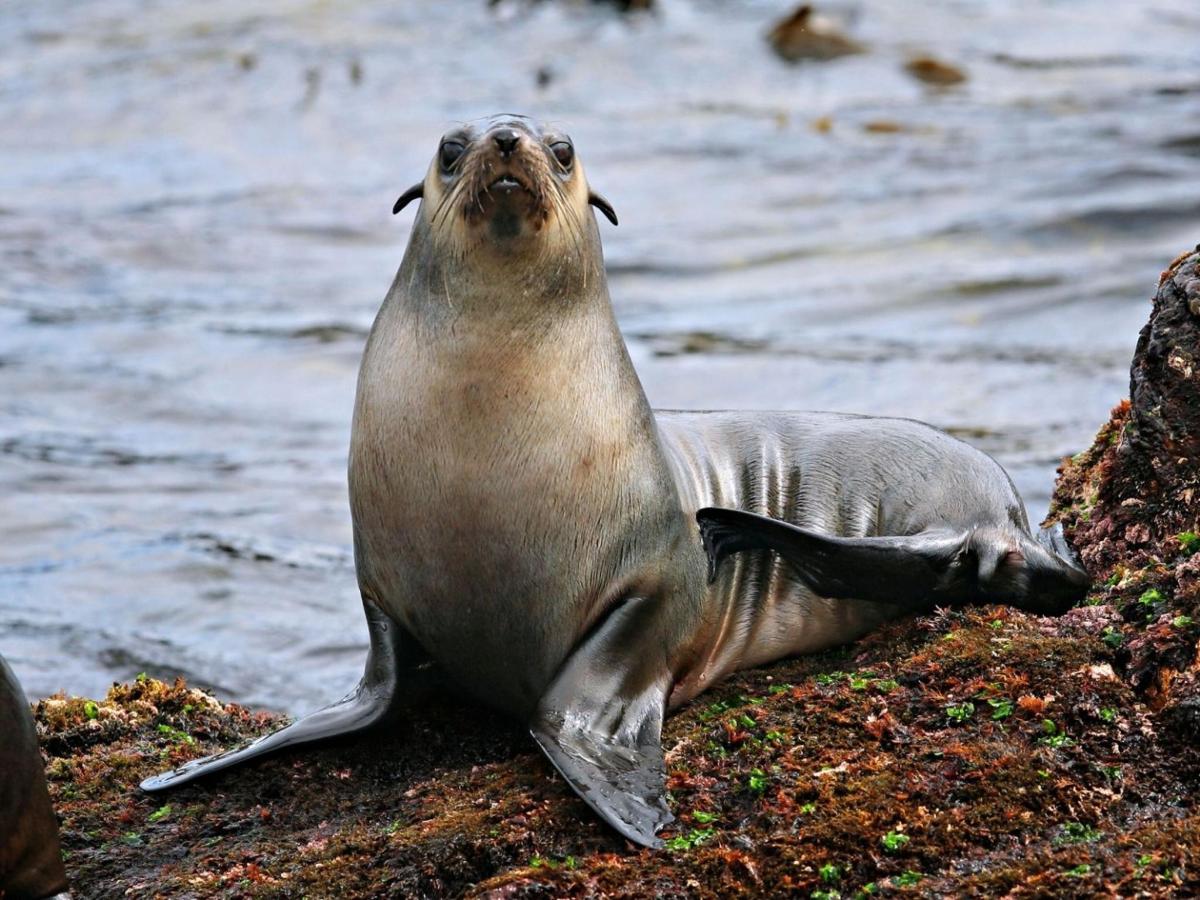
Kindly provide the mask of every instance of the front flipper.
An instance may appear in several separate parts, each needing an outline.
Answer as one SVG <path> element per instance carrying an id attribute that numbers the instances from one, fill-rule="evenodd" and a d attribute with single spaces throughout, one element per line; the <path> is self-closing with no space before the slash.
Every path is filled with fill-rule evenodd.
<path id="1" fill-rule="evenodd" d="M 866 600 L 912 607 L 950 596 L 965 600 L 971 574 L 967 562 L 970 555 L 971 533 L 927 532 L 909 536 L 844 538 L 818 534 L 778 520 L 739 510 L 711 507 L 699 510 L 696 516 L 708 556 L 710 582 L 714 580 L 721 560 L 734 553 L 755 549 L 770 549 L 785 559 L 814 592 L 824 597 Z"/>
<path id="2" fill-rule="evenodd" d="M 279 730 L 259 738 L 244 746 L 189 762 L 175 769 L 147 779 L 141 783 L 141 789 L 151 792 L 172 788 L 286 748 L 351 734 L 371 728 L 411 707 L 414 697 L 429 679 L 432 667 L 427 656 L 407 631 L 388 617 L 364 596 L 364 607 L 371 642 L 364 675 L 354 692 L 337 702 L 308 715 Z"/>
<path id="3" fill-rule="evenodd" d="M 665 773 L 661 737 L 662 722 L 670 684 L 661 641 L 655 638 L 650 601 L 638 599 L 626 601 L 572 653 L 541 700 L 529 729 L 534 739 L 570 785 L 596 813 L 629 840 L 647 847 L 662 847 L 656 832 L 674 820 L 665 802 Z"/>

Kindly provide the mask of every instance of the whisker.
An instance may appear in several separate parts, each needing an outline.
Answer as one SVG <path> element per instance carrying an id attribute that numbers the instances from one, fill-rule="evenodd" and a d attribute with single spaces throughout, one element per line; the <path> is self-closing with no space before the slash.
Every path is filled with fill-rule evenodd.
<path id="1" fill-rule="evenodd" d="M 564 187 L 556 180 L 551 181 L 557 196 L 556 213 L 574 243 L 576 253 L 579 258 L 583 259 L 583 243 L 582 222 L 577 212 L 574 208 Z"/>

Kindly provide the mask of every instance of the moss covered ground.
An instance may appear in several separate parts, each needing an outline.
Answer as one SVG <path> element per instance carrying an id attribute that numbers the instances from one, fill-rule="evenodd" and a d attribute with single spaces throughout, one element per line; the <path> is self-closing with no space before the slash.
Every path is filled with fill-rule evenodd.
<path id="1" fill-rule="evenodd" d="M 890 626 L 853 647 L 741 674 L 669 720 L 664 734 L 673 807 L 679 817 L 665 851 L 636 850 L 602 826 L 556 775 L 518 728 L 482 710 L 444 697 L 397 734 L 289 754 L 166 795 L 144 796 L 135 786 L 146 775 L 270 729 L 278 720 L 217 701 L 199 691 L 146 679 L 113 688 L 104 700 L 50 698 L 35 706 L 73 887 L 80 897 L 352 897 L 409 896 L 577 897 L 1062 895 L 1200 894 L 1200 754 L 1124 677 L 1121 649 L 1109 637 L 1123 619 L 1111 605 L 1097 605 L 1047 620 L 1000 608 L 948 611 Z"/>

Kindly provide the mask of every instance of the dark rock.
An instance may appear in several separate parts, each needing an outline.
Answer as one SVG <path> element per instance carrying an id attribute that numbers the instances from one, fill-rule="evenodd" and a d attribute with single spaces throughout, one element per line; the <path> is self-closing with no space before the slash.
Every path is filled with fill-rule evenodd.
<path id="1" fill-rule="evenodd" d="M 787 62 L 800 62 L 805 61 L 822 62 L 864 52 L 866 48 L 861 44 L 835 30 L 831 25 L 823 24 L 814 17 L 811 4 L 804 4 L 773 26 L 766 37 L 776 53 Z"/>
<path id="2" fill-rule="evenodd" d="M 930 56 L 919 56 L 911 59 L 905 64 L 905 71 L 914 78 L 926 84 L 937 87 L 947 87 L 963 83 L 968 79 L 964 70 L 956 66 L 936 59 Z"/>
<path id="3" fill-rule="evenodd" d="M 1148 322 L 1140 333 L 1131 368 L 1130 400 L 1118 405 L 1090 448 L 1062 465 L 1050 519 L 1062 522 L 1067 536 L 1096 581 L 1097 597 L 1121 610 L 1125 623 L 1118 638 L 1109 625 L 1108 640 L 1121 646 L 1127 676 L 1171 725 L 1190 730 L 1196 714 L 1195 675 L 1200 599 L 1200 506 L 1200 322 L 1194 309 L 1200 281 L 1200 252 L 1194 251 L 1177 258 L 1160 279 Z"/>

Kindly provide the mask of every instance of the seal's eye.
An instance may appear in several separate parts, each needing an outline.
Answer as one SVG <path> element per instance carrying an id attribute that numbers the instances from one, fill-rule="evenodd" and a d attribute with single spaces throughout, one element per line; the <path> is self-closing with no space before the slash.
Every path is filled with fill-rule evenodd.
<path id="1" fill-rule="evenodd" d="M 559 164 L 565 169 L 569 170 L 573 164 L 574 156 L 573 146 L 569 142 L 563 141 L 558 141 L 552 144 L 550 148 Z"/>
<path id="2" fill-rule="evenodd" d="M 457 141 L 446 141 L 441 145 L 440 152 L 440 164 L 443 171 L 447 172 L 451 170 L 465 152 L 465 148 L 463 144 Z"/>

